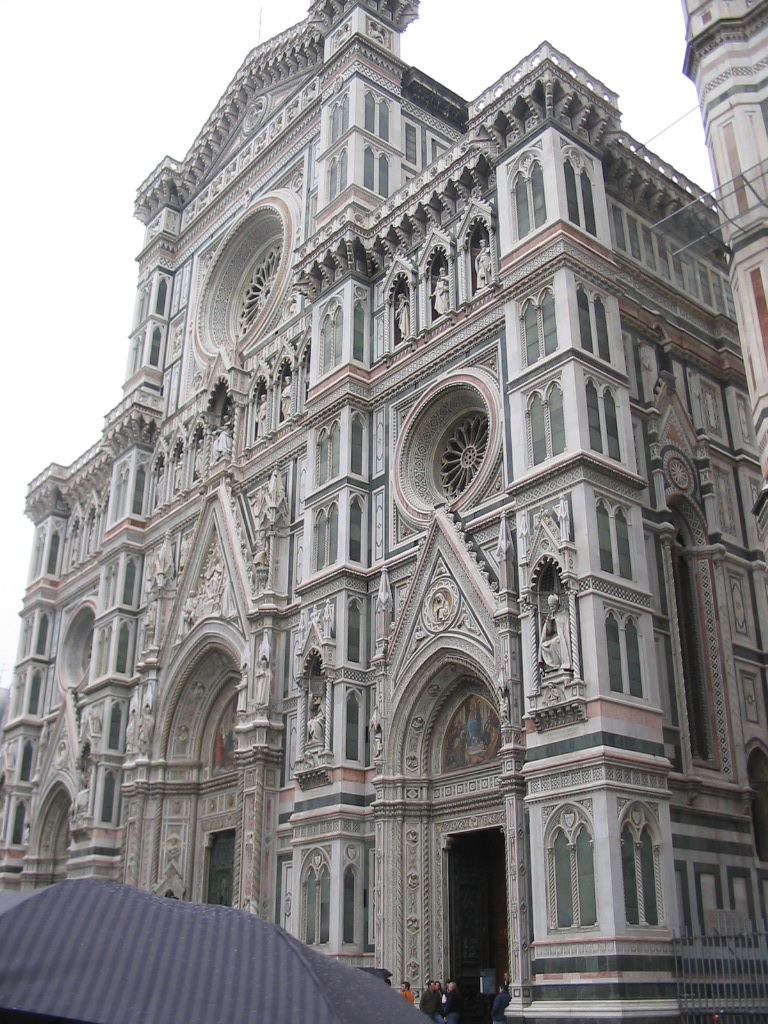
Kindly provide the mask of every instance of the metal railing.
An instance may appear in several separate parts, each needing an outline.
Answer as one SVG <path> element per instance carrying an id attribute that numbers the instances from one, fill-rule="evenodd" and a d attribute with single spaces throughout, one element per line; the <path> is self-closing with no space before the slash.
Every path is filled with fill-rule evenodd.
<path id="1" fill-rule="evenodd" d="M 756 928 L 754 924 L 728 912 L 719 912 L 706 915 L 706 933 L 676 937 L 674 941 L 677 986 L 681 1021 L 686 1024 L 768 1024 L 768 930 Z"/>

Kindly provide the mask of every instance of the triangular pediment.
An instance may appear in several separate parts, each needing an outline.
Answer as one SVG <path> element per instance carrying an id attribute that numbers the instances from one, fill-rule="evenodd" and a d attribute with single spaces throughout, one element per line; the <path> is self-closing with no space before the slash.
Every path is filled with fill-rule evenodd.
<path id="1" fill-rule="evenodd" d="M 396 255 L 388 272 L 383 285 L 382 294 L 391 299 L 396 283 L 399 278 L 403 278 L 408 282 L 409 286 L 416 283 L 416 268 L 402 256 Z"/>
<path id="2" fill-rule="evenodd" d="M 423 254 L 419 263 L 419 272 L 420 276 L 424 276 L 436 250 L 442 252 L 450 262 L 453 245 L 450 235 L 441 228 L 433 225 L 427 233 L 422 250 Z"/>
<path id="3" fill-rule="evenodd" d="M 681 400 L 674 385 L 665 382 L 656 396 L 656 423 L 651 426 L 651 439 L 657 442 L 662 463 L 666 491 L 685 494 L 701 505 L 699 472 L 702 458 L 709 460 L 709 443 L 706 438 L 698 434 L 687 409 Z"/>
<path id="4" fill-rule="evenodd" d="M 244 586 L 241 560 L 228 540 L 235 532 L 234 524 L 229 521 L 232 515 L 231 509 L 224 506 L 220 488 L 212 498 L 199 520 L 190 543 L 174 604 L 167 635 L 169 642 L 175 645 L 207 619 L 227 620 L 243 629 L 247 614 L 246 590 Z"/>
<path id="5" fill-rule="evenodd" d="M 408 677 L 410 662 L 421 660 L 427 649 L 463 646 L 475 647 L 485 660 L 492 660 L 494 652 L 493 618 L 496 602 L 487 577 L 451 517 L 442 510 L 437 510 L 417 563 L 413 568 L 411 584 L 402 603 L 388 649 L 389 675 L 392 680 L 402 681 Z"/>

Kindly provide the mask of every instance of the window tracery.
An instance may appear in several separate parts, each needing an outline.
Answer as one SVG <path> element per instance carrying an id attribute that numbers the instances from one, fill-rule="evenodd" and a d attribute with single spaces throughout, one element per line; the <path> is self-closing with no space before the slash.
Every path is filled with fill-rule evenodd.
<path id="1" fill-rule="evenodd" d="M 488 443 L 489 424 L 487 415 L 479 413 L 467 418 L 455 427 L 447 440 L 440 460 L 440 477 L 443 488 L 450 499 L 454 499 L 465 491 L 475 477 L 483 461 Z"/>
<path id="2" fill-rule="evenodd" d="M 526 365 L 532 365 L 540 359 L 555 352 L 558 346 L 554 297 L 552 291 L 547 288 L 537 303 L 532 299 L 527 300 L 523 306 L 521 321 L 521 335 Z"/>
<path id="3" fill-rule="evenodd" d="M 240 338 L 244 337 L 267 303 L 276 279 L 280 264 L 281 246 L 273 246 L 256 266 L 250 275 L 250 279 L 243 296 L 238 322 L 238 333 Z"/>
<path id="4" fill-rule="evenodd" d="M 594 843 L 592 831 L 584 811 L 576 805 L 567 804 L 558 812 L 548 827 L 546 839 L 549 924 L 551 929 L 579 928 L 597 924 L 597 913 L 593 849 Z"/>
<path id="5" fill-rule="evenodd" d="M 655 926 L 662 922 L 663 914 L 660 862 L 660 848 L 657 840 L 658 824 L 643 805 L 636 803 L 625 811 L 620 833 L 622 867 L 626 921 L 628 925 L 648 925 Z"/>

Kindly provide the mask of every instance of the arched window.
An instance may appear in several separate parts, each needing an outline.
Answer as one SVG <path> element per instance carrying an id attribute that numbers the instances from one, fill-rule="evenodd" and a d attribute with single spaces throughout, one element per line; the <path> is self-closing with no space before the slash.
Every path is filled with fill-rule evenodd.
<path id="1" fill-rule="evenodd" d="M 355 875 L 352 868 L 348 867 L 344 873 L 343 900 L 343 942 L 346 944 L 353 944 L 355 940 Z"/>
<path id="2" fill-rule="evenodd" d="M 19 802 L 16 806 L 11 841 L 13 845 L 21 845 L 23 841 L 25 817 L 25 806 L 24 802 Z"/>
<path id="3" fill-rule="evenodd" d="M 318 873 L 312 868 L 308 871 L 305 885 L 306 897 L 305 903 L 306 915 L 305 941 L 307 945 L 324 944 L 329 941 L 330 907 L 330 874 L 327 867 L 323 866 Z"/>
<path id="4" fill-rule="evenodd" d="M 358 694 L 351 692 L 347 694 L 346 705 L 345 755 L 346 760 L 359 761 L 360 702 Z"/>
<path id="5" fill-rule="evenodd" d="M 531 299 L 525 305 L 523 315 L 523 328 L 526 356 L 526 362 L 529 366 L 543 356 L 553 353 L 557 348 L 557 334 L 554 298 L 552 292 L 547 290 L 542 297 L 541 304 L 537 307 Z"/>
<path id="6" fill-rule="evenodd" d="M 343 134 L 348 130 L 349 124 L 349 95 L 345 94 L 341 103 L 341 130 Z"/>
<path id="7" fill-rule="evenodd" d="M 548 398 L 551 445 L 552 455 L 561 454 L 565 449 L 565 430 L 562 392 L 558 386 L 554 386 L 550 391 Z"/>
<path id="8" fill-rule="evenodd" d="M 365 358 L 365 312 L 362 304 L 358 302 L 354 305 L 353 324 L 353 359 L 362 363 Z"/>
<path id="9" fill-rule="evenodd" d="M 108 737 L 108 748 L 111 750 L 120 750 L 122 719 L 122 712 L 120 704 L 113 702 L 111 707 L 109 732 Z"/>
<path id="10" fill-rule="evenodd" d="M 379 158 L 379 184 L 378 191 L 380 196 L 387 198 L 389 194 L 388 163 L 387 157 L 382 154 Z"/>
<path id="11" fill-rule="evenodd" d="M 577 193 L 576 180 L 574 169 L 570 161 L 566 161 L 564 165 L 564 170 L 566 190 L 567 211 L 568 219 L 579 226 L 580 223 L 578 197 Z"/>
<path id="12" fill-rule="evenodd" d="M 350 530 L 349 553 L 350 560 L 358 563 L 362 561 L 362 508 L 359 500 L 356 498 L 352 500 L 350 507 Z"/>
<path id="13" fill-rule="evenodd" d="M 115 796 L 115 773 L 111 771 L 107 771 L 104 776 L 102 797 L 101 820 L 104 823 L 113 823 Z"/>
<path id="14" fill-rule="evenodd" d="M 618 558 L 619 572 L 621 576 L 628 579 L 632 579 L 632 569 L 628 525 L 624 512 L 620 508 L 616 513 L 614 518 L 616 533 L 616 543 Z"/>
<path id="15" fill-rule="evenodd" d="M 35 672 L 32 677 L 29 694 L 28 707 L 28 713 L 31 715 L 37 715 L 39 711 L 42 681 L 40 672 Z"/>
<path id="16" fill-rule="evenodd" d="M 630 695 L 637 697 L 642 697 L 642 683 L 639 644 L 637 628 L 633 619 L 629 618 L 625 625 L 625 644 Z"/>
<path id="17" fill-rule="evenodd" d="M 33 747 L 31 741 L 24 742 L 19 777 L 21 781 L 28 781 L 31 779 L 33 754 Z"/>
<path id="18" fill-rule="evenodd" d="M 60 536 L 58 532 L 53 532 L 50 541 L 46 571 L 48 575 L 55 575 L 57 570 L 59 548 L 60 544 Z"/>
<path id="19" fill-rule="evenodd" d="M 126 622 L 121 624 L 118 634 L 118 638 L 116 660 L 115 668 L 117 673 L 124 674 L 130 674 L 128 661 L 129 657 L 130 631 Z"/>
<path id="20" fill-rule="evenodd" d="M 610 361 L 610 351 L 606 313 L 604 304 L 600 298 L 596 297 L 594 301 L 594 310 L 599 357 L 606 361 Z"/>
<path id="21" fill-rule="evenodd" d="M 378 104 L 379 118 L 379 129 L 378 133 L 380 138 L 385 141 L 389 141 L 389 111 L 388 106 L 385 100 L 381 99 Z"/>
<path id="22" fill-rule="evenodd" d="M 586 170 L 582 170 L 580 175 L 582 199 L 584 214 L 584 225 L 587 231 L 593 235 L 597 234 L 596 227 L 592 188 L 591 182 Z"/>
<path id="23" fill-rule="evenodd" d="M 656 871 L 657 856 L 648 826 L 644 824 L 637 837 L 627 822 L 621 832 L 621 849 L 626 923 L 630 925 L 655 925 L 659 923 Z"/>
<path id="24" fill-rule="evenodd" d="M 562 828 L 557 829 L 549 852 L 550 862 L 550 879 L 554 879 L 554 893 L 550 893 L 550 920 L 555 928 L 583 927 L 595 924 L 597 919 L 593 848 L 592 839 L 584 823 L 576 826 L 575 836 L 568 837 Z"/>
<path id="25" fill-rule="evenodd" d="M 609 573 L 613 573 L 613 559 L 610 520 L 609 514 L 604 504 L 598 503 L 596 512 L 597 516 L 598 539 L 601 570 Z"/>
<path id="26" fill-rule="evenodd" d="M 134 597 L 136 577 L 136 564 L 134 559 L 128 559 L 126 563 L 123 592 L 122 603 L 128 606 L 134 606 Z"/>
<path id="27" fill-rule="evenodd" d="M 164 315 L 165 311 L 168 287 L 166 279 L 161 278 L 158 285 L 155 311 L 159 315 Z"/>
<path id="28" fill-rule="evenodd" d="M 335 477 L 339 475 L 340 457 L 340 428 L 338 422 L 334 422 L 331 426 L 330 431 L 330 473 L 331 477 Z"/>
<path id="29" fill-rule="evenodd" d="M 604 410 L 607 440 L 608 452 L 610 458 L 620 461 L 621 456 L 620 453 L 617 418 L 615 402 L 611 391 L 606 389 L 603 396 Z"/>
<path id="30" fill-rule="evenodd" d="M 132 515 L 141 515 L 143 511 L 146 474 L 145 470 L 143 466 L 139 466 L 136 472 L 132 505 Z"/>
<path id="31" fill-rule="evenodd" d="M 372 92 L 366 92 L 364 99 L 364 127 L 367 132 L 375 133 L 375 100 Z"/>
<path id="32" fill-rule="evenodd" d="M 162 335 L 159 327 L 155 327 L 152 334 L 149 362 L 153 366 L 158 366 L 159 364 Z"/>
<path id="33" fill-rule="evenodd" d="M 339 138 L 341 131 L 341 108 L 338 104 L 333 107 L 331 122 L 331 142 L 335 142 Z"/>
<path id="34" fill-rule="evenodd" d="M 608 659 L 608 668 L 610 689 L 615 692 L 623 693 L 623 685 L 619 631 L 618 625 L 613 614 L 609 613 L 605 624 Z"/>
<path id="35" fill-rule="evenodd" d="M 47 615 L 42 615 L 39 621 L 36 648 L 36 654 L 41 655 L 45 655 L 46 651 L 49 625 L 49 620 Z"/>
<path id="36" fill-rule="evenodd" d="M 327 430 L 323 429 L 319 435 L 318 444 L 318 464 L 317 479 L 319 486 L 327 482 L 329 473 L 329 434 Z"/>
<path id="37" fill-rule="evenodd" d="M 602 453 L 603 449 L 598 395 L 596 387 L 592 381 L 588 381 L 585 388 L 589 433 L 590 447 L 594 450 Z"/>
<path id="38" fill-rule="evenodd" d="M 518 239 L 525 237 L 531 230 L 532 225 L 536 229 L 546 222 L 546 206 L 543 175 L 541 165 L 537 162 L 533 162 L 528 178 L 522 172 L 516 176 L 514 187 L 517 234 Z"/>
<path id="39" fill-rule="evenodd" d="M 325 511 L 321 510 L 317 515 L 315 524 L 316 546 L 316 560 L 315 558 L 316 571 L 322 570 L 325 566 L 326 562 L 327 540 L 327 516 Z"/>
<path id="40" fill-rule="evenodd" d="M 374 188 L 375 164 L 375 160 L 373 151 L 370 147 L 366 147 L 364 151 L 363 172 L 363 184 L 366 189 L 373 190 Z"/>
<path id="41" fill-rule="evenodd" d="M 338 164 L 336 159 L 333 159 L 330 164 L 329 179 L 329 199 L 333 199 L 336 194 L 338 186 Z"/>
<path id="42" fill-rule="evenodd" d="M 593 343 L 589 300 L 586 292 L 581 286 L 577 290 L 577 301 L 581 347 L 588 352 L 593 352 Z"/>
<path id="43" fill-rule="evenodd" d="M 328 519 L 328 564 L 334 564 L 338 556 L 338 517 L 339 519 L 338 507 L 336 504 L 332 504 L 329 510 Z"/>
<path id="44" fill-rule="evenodd" d="M 348 603 L 348 620 L 347 625 L 348 629 L 347 642 L 347 660 L 354 663 L 359 663 L 361 659 L 361 614 L 359 602 L 353 600 Z"/>
<path id="45" fill-rule="evenodd" d="M 545 413 L 541 396 L 537 393 L 534 397 L 530 409 L 530 418 L 533 454 L 533 461 L 535 465 L 544 461 L 547 455 Z"/>
<path id="46" fill-rule="evenodd" d="M 347 151 L 343 150 L 339 158 L 339 192 L 343 191 L 347 185 L 348 163 L 348 158 Z"/>

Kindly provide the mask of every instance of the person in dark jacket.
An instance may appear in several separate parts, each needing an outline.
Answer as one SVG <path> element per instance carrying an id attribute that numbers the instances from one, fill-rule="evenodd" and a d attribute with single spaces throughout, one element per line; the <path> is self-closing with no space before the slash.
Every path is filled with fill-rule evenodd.
<path id="1" fill-rule="evenodd" d="M 432 1020 L 436 1024 L 443 1024 L 443 1019 L 441 1011 L 441 994 L 439 988 L 439 983 L 433 981 L 429 981 L 420 998 L 419 1005 L 419 1009 Z"/>
<path id="2" fill-rule="evenodd" d="M 455 981 L 449 981 L 447 984 L 446 993 L 443 1002 L 442 1009 L 445 1020 L 445 1024 L 458 1024 L 459 1018 L 459 995 Z"/>
<path id="3" fill-rule="evenodd" d="M 495 998 L 492 1008 L 492 1022 L 505 1022 L 505 1010 L 511 1000 L 508 989 L 505 985 L 501 985 Z"/>

